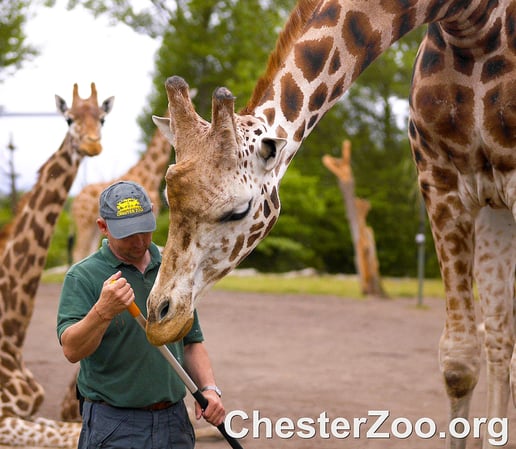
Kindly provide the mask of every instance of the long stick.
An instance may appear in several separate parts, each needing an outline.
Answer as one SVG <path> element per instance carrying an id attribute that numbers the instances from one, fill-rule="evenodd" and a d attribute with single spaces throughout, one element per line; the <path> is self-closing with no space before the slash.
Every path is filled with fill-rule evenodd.
<path id="1" fill-rule="evenodd" d="M 169 363 L 204 411 L 208 405 L 208 401 L 187 373 L 168 348 L 164 344 L 156 347 Z M 146 326 L 146 320 L 136 303 L 132 302 L 128 308 L 128 310 L 142 328 L 145 330 Z M 243 448 L 238 441 L 227 433 L 223 421 L 217 428 L 221 433 L 233 449 L 243 449 Z"/>

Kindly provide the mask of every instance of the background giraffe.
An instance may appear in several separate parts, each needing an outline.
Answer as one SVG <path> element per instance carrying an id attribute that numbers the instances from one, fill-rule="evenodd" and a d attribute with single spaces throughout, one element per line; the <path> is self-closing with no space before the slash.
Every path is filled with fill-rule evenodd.
<path id="1" fill-rule="evenodd" d="M 514 283 L 516 260 L 516 115 L 513 108 L 516 103 L 516 0 L 425 0 L 404 2 L 335 0 L 300 1 L 270 57 L 265 75 L 260 79 L 245 110 L 234 115 L 234 97 L 225 87 L 214 92 L 211 124 L 199 117 L 188 97 L 188 84 L 177 76 L 166 81 L 170 119 L 155 119 L 176 149 L 176 164 L 170 167 L 166 176 L 170 218 L 169 232 L 159 277 L 148 300 L 148 339 L 158 344 L 179 338 L 188 330 L 194 304 L 206 289 L 237 266 L 269 232 L 280 214 L 279 184 L 297 150 L 327 110 L 332 107 L 364 69 L 396 40 L 421 24 L 429 23 L 428 32 L 418 52 L 410 98 L 409 135 L 420 187 L 428 211 L 446 293 L 446 320 L 439 348 L 439 360 L 450 405 L 450 419 L 468 417 L 470 399 L 478 379 L 481 356 L 476 327 L 472 284 L 475 272 L 485 324 L 488 392 L 487 419 L 506 416 L 510 387 L 516 392 L 515 304 Z M 449 447 L 464 448 L 465 440 L 450 438 L 445 442 Z M 484 447 L 490 447 L 486 432 Z"/>
<path id="2" fill-rule="evenodd" d="M 22 357 L 22 350 L 27 329 L 32 316 L 35 297 L 44 267 L 55 224 L 61 212 L 81 162 L 84 156 L 95 156 L 101 152 L 101 128 L 106 115 L 111 111 L 114 99 L 110 97 L 99 106 L 95 84 L 91 83 L 91 96 L 85 100 L 79 97 L 77 83 L 73 89 L 73 100 L 70 109 L 62 98 L 56 95 L 56 104 L 59 112 L 63 114 L 70 126 L 60 147 L 40 168 L 38 178 L 32 190 L 22 198 L 0 258 L 0 345 L 2 349 L 0 353 L 0 444 L 51 446 L 74 445 L 80 428 L 76 425 L 44 420 L 36 422 L 29 420 L 38 409 L 44 397 L 44 392 L 24 363 Z"/>
<path id="3" fill-rule="evenodd" d="M 170 162 L 171 150 L 171 145 L 160 132 L 156 130 L 147 149 L 138 162 L 119 178 L 106 182 L 90 184 L 83 188 L 79 194 L 74 198 L 72 205 L 72 215 L 75 226 L 75 243 L 73 253 L 73 261 L 77 262 L 95 251 L 99 245 L 100 234 L 96 222 L 98 215 L 100 193 L 111 184 L 120 180 L 130 180 L 138 183 L 144 187 L 148 193 L 154 206 L 154 214 L 158 214 L 161 206 L 160 187 L 166 168 Z"/>

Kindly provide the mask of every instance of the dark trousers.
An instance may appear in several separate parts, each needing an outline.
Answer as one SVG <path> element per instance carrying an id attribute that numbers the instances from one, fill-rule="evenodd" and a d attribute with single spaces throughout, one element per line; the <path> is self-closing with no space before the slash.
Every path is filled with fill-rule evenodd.
<path id="1" fill-rule="evenodd" d="M 82 414 L 83 424 L 78 445 L 78 449 L 104 448 L 109 449 L 193 449 L 195 445 L 194 432 L 183 400 L 166 409 L 157 411 L 149 411 L 137 409 L 116 408 L 103 403 L 84 401 Z"/>

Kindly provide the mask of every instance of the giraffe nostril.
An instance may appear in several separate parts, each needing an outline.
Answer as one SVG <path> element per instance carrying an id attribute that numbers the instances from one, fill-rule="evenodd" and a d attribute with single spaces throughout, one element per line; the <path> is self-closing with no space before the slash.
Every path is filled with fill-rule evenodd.
<path id="1" fill-rule="evenodd" d="M 158 311 L 159 317 L 160 320 L 164 319 L 167 315 L 169 310 L 169 302 L 167 301 L 162 305 Z"/>

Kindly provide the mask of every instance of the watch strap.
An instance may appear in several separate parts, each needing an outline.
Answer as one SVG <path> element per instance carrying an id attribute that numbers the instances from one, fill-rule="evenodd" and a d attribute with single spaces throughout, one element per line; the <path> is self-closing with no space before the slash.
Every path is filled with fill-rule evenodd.
<path id="1" fill-rule="evenodd" d="M 210 390 L 215 391 L 220 398 L 222 395 L 222 393 L 220 389 L 215 385 L 208 385 L 201 388 L 201 392 L 204 392 Z"/>

